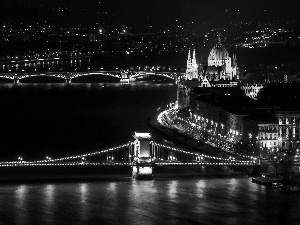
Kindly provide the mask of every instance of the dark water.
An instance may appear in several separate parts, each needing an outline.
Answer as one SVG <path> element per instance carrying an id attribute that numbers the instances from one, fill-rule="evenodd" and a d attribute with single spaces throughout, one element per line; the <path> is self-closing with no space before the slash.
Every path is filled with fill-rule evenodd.
<path id="1" fill-rule="evenodd" d="M 31 224 L 124 224 L 132 225 L 137 224 L 238 224 L 295 224 L 299 224 L 300 196 L 283 194 L 278 191 L 252 183 L 249 178 L 217 178 L 212 179 L 159 179 L 151 181 L 139 181 L 131 180 L 115 182 L 111 181 L 87 183 L 71 183 L 12 185 L 0 185 L 0 224 L 16 224 L 20 225 Z"/>
<path id="2" fill-rule="evenodd" d="M 128 142 L 133 140 L 134 131 L 145 132 L 152 132 L 147 124 L 149 117 L 156 113 L 158 108 L 164 108 L 171 102 L 176 101 L 176 86 L 171 84 L 74 84 L 68 85 L 64 84 L 4 84 L 0 84 L 0 117 L 1 121 L 0 150 L 0 160 L 15 160 L 20 155 L 26 160 L 43 158 L 47 156 L 54 157 L 96 151 Z"/>

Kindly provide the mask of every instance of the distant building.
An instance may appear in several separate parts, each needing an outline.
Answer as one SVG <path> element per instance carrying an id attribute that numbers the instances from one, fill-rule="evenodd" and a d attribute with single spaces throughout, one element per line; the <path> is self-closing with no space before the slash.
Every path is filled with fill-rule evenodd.
<path id="1" fill-rule="evenodd" d="M 251 150 L 251 154 L 259 150 L 261 155 L 265 155 L 280 148 L 285 149 L 300 149 L 300 86 L 297 82 L 298 76 L 286 77 L 286 83 L 283 83 L 283 73 L 279 71 L 263 73 L 248 73 L 240 83 L 237 69 L 236 56 L 230 57 L 227 50 L 222 45 L 219 38 L 217 45 L 210 52 L 207 66 L 197 65 L 195 50 L 193 52 L 193 57 L 189 51 L 188 56 L 186 73 L 182 80 L 178 83 L 177 102 L 178 109 L 189 109 L 182 112 L 188 112 L 196 136 L 209 141 L 221 147 L 230 148 L 239 147 L 243 148 L 245 143 Z"/>
<path id="2" fill-rule="evenodd" d="M 257 99 L 258 92 L 263 88 L 263 85 L 261 84 L 245 84 L 247 85 L 242 85 L 241 88 L 249 98 L 256 99 Z"/>
<path id="3" fill-rule="evenodd" d="M 279 110 L 278 112 L 277 110 L 278 124 L 278 135 L 279 147 L 286 149 L 299 149 L 300 147 L 300 143 L 299 145 L 300 139 L 300 111 L 295 110 L 291 110 L 287 111 Z"/>
<path id="4" fill-rule="evenodd" d="M 261 96 L 255 101 L 245 98 L 244 93 L 238 88 L 199 88 L 195 88 L 192 95 L 195 97 L 190 99 L 191 109 L 191 118 L 201 132 L 207 132 L 210 140 L 217 141 L 222 141 L 225 145 L 231 147 L 240 140 L 248 141 L 248 143 L 252 143 L 262 151 L 269 152 L 279 148 L 284 149 L 300 149 L 300 106 L 299 102 L 300 96 L 300 86 L 296 84 L 267 84 L 262 90 Z"/>
<path id="5" fill-rule="evenodd" d="M 300 73 L 299 73 L 292 75 L 287 75 L 289 74 L 284 75 L 284 81 L 287 83 L 300 83 Z"/>
<path id="6" fill-rule="evenodd" d="M 221 40 L 219 35 L 218 37 L 218 41 L 217 43 L 210 52 L 209 56 L 208 57 L 208 65 L 204 71 L 204 75 L 210 77 L 210 80 L 218 80 L 222 79 L 227 80 L 238 80 L 237 65 L 237 58 L 235 54 L 234 53 L 232 58 L 231 58 L 226 48 L 222 45 Z"/>
<path id="7" fill-rule="evenodd" d="M 196 87 L 218 87 L 216 88 L 225 87 L 237 87 L 239 82 L 235 82 L 238 80 L 237 65 L 237 61 L 235 53 L 231 59 L 227 50 L 221 43 L 220 36 L 218 42 L 211 51 L 208 58 L 208 66 L 203 67 L 202 63 L 198 66 L 196 59 L 196 55 L 195 50 L 188 52 L 187 66 L 185 75 L 182 80 L 180 80 L 178 84 L 177 99 L 177 107 L 181 109 L 189 107 L 190 97 L 191 91 Z"/>
<path id="8" fill-rule="evenodd" d="M 237 87 L 202 88 L 198 87 L 193 92 L 194 99 L 190 102 L 195 101 L 191 108 L 191 119 L 195 121 L 196 125 L 203 131 L 205 130 L 211 138 L 222 142 L 228 141 L 232 144 L 237 142 L 242 138 L 243 130 L 243 118 L 247 115 L 243 108 L 237 107 L 231 103 L 233 103 L 232 98 L 242 102 L 246 101 L 246 97 L 242 91 Z"/>
<path id="9" fill-rule="evenodd" d="M 188 56 L 186 72 L 186 80 L 199 79 L 198 68 L 197 61 L 196 63 L 196 59 L 195 48 L 193 52 L 193 57 L 191 57 L 191 51 L 189 51 Z"/>
<path id="10" fill-rule="evenodd" d="M 186 72 L 186 80 L 198 79 L 202 79 L 203 80 L 206 76 L 209 81 L 230 80 L 237 80 L 239 79 L 238 75 L 237 58 L 235 53 L 231 58 L 226 48 L 222 45 L 221 40 L 219 35 L 218 40 L 216 45 L 212 48 L 208 57 L 208 61 L 207 66 L 203 66 L 201 63 L 199 67 L 196 60 L 195 48 L 193 51 L 193 55 L 191 55 L 191 51 L 188 52 L 188 56 Z"/>
<path id="11" fill-rule="evenodd" d="M 276 116 L 272 107 L 261 108 L 255 108 L 248 112 L 248 116 L 243 119 L 244 128 L 243 133 L 243 139 L 250 139 L 255 140 L 257 147 L 259 147 L 262 152 L 265 149 L 272 149 L 278 147 L 278 122 Z"/>

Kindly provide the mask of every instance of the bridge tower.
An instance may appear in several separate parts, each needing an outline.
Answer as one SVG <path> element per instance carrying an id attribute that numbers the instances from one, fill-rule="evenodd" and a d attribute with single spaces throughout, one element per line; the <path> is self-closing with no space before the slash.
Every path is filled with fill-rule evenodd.
<path id="1" fill-rule="evenodd" d="M 141 179 L 152 179 L 153 177 L 153 172 L 152 174 L 153 168 L 152 156 L 151 149 L 151 137 L 150 133 L 140 133 L 134 132 L 136 133 L 132 136 L 135 138 L 134 145 L 134 154 L 133 152 L 134 160 L 134 164 L 132 168 L 132 174 L 134 178 Z"/>

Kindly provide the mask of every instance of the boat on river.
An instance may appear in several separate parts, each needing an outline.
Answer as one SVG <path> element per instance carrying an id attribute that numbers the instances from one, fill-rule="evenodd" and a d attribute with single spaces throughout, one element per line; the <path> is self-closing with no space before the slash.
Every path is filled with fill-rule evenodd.
<path id="1" fill-rule="evenodd" d="M 280 183 L 284 182 L 285 179 L 284 178 L 282 175 L 272 174 L 263 174 L 259 177 L 254 177 L 252 178 L 252 182 L 264 185 L 271 185 L 275 183 Z"/>

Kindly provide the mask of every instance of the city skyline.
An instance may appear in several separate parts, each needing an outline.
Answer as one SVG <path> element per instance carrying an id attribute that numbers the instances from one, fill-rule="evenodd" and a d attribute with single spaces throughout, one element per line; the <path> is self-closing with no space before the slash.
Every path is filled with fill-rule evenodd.
<path id="1" fill-rule="evenodd" d="M 0 10 L 1 14 L 0 18 L 3 21 L 11 20 L 21 22 L 35 22 L 46 21 L 55 25 L 69 25 L 86 24 L 93 25 L 97 22 L 125 24 L 134 27 L 142 28 L 144 25 L 165 26 L 172 26 L 179 23 L 196 22 L 194 23 L 210 22 L 216 25 L 222 25 L 229 22 L 274 20 L 299 19 L 297 11 L 297 0 L 282 1 L 278 0 L 274 1 L 269 0 L 259 1 L 258 0 L 252 1 L 247 0 L 239 1 L 235 0 L 229 1 L 222 1 L 218 0 L 208 1 L 196 1 L 192 0 L 186 1 L 172 1 L 168 0 L 160 1 L 156 0 L 150 1 L 139 1 L 135 0 L 125 1 L 120 0 L 114 1 L 86 1 L 80 0 L 72 1 L 68 0 L 58 1 L 41 0 L 43 1 L 32 0 L 28 1 L 20 0 L 10 1 L 6 0 L 1 2 L 2 6 Z"/>
<path id="2" fill-rule="evenodd" d="M 280 224 L 299 225 L 300 200 L 300 179 L 300 19 L 296 0 L 238 0 L 224 1 L 174 0 L 2 0 L 0 4 L 0 113 L 1 123 L 0 150 L 0 199 L 5 207 L 0 207 L 0 224 L 119 224 L 123 225 L 142 224 Z"/>

